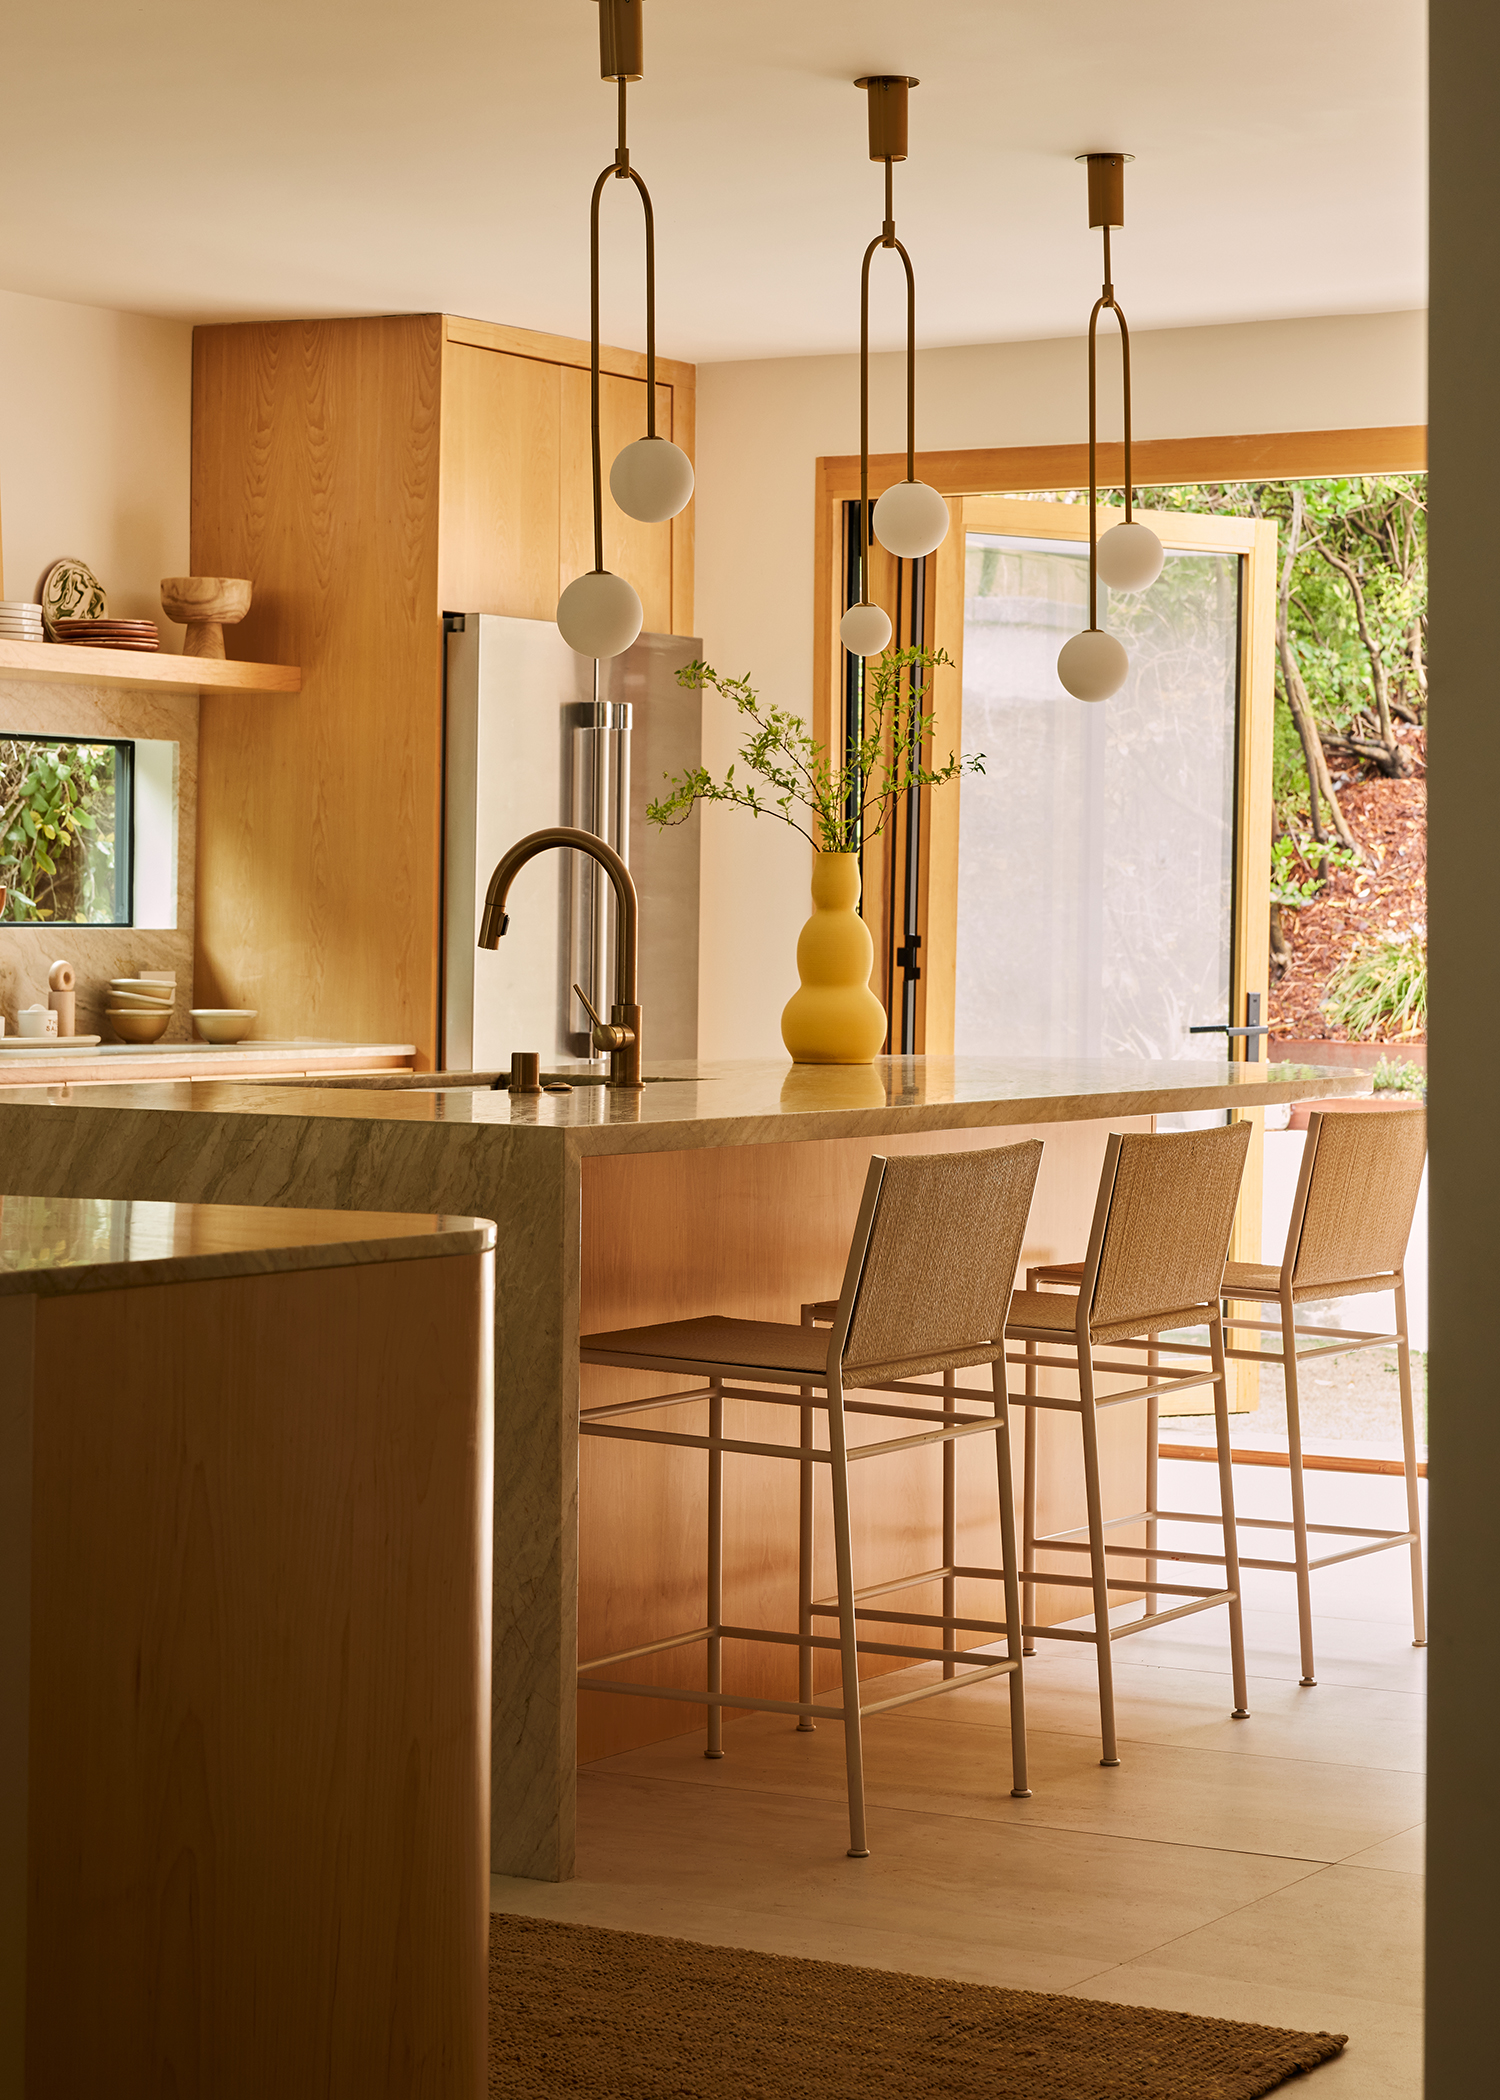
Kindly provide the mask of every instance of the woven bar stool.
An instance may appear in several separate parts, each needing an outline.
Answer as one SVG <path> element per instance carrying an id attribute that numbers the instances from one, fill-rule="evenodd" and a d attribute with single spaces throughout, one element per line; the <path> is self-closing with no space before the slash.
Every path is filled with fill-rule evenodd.
<path id="1" fill-rule="evenodd" d="M 1292 1530 L 1295 1558 L 1241 1560 L 1243 1566 L 1295 1574 L 1302 1684 L 1316 1683 L 1310 1575 L 1321 1568 L 1404 1546 L 1409 1549 L 1414 1646 L 1426 1642 L 1420 1506 L 1404 1266 L 1426 1155 L 1425 1109 L 1311 1114 L 1281 1268 L 1232 1262 L 1225 1267 L 1224 1300 L 1276 1307 L 1274 1321 L 1226 1319 L 1229 1330 L 1256 1334 L 1255 1347 L 1229 1350 L 1232 1357 L 1282 1365 L 1285 1377 L 1291 1519 L 1239 1519 L 1241 1529 Z M 1395 1343 L 1397 1351 L 1407 1523 L 1404 1531 L 1306 1522 L 1298 1363 Z M 1395 1294 L 1395 1332 L 1344 1330 L 1297 1320 L 1297 1305 L 1384 1292 Z M 1310 1558 L 1309 1535 L 1327 1537 L 1337 1549 Z M 1266 1352 L 1260 1336 L 1276 1335 L 1280 1351 Z"/>
<path id="2" fill-rule="evenodd" d="M 1077 1295 L 1030 1288 L 1014 1295 L 1006 1334 L 1022 1345 L 1026 1390 L 1025 1472 L 1024 1591 L 1027 1650 L 1037 1638 L 1089 1641 L 1097 1651 L 1103 1765 L 1119 1764 L 1113 1698 L 1112 1642 L 1157 1625 L 1227 1603 L 1235 1718 L 1248 1715 L 1220 1291 L 1250 1136 L 1248 1123 L 1221 1129 L 1165 1135 L 1115 1135 L 1109 1139 L 1086 1260 L 1076 1268 L 1031 1270 L 1027 1281 L 1069 1281 Z M 1106 1518 L 1102 1506 L 1097 1429 L 1099 1411 L 1146 1399 L 1150 1451 L 1161 1397 L 1206 1384 L 1213 1386 L 1224 1555 L 1161 1550 L 1155 1532 L 1154 1468 L 1148 1460 L 1147 1509 Z M 1079 1529 L 1037 1536 L 1036 1412 L 1039 1408 L 1073 1410 L 1080 1419 L 1087 1522 Z M 1093 1622 L 1090 1629 L 1035 1624 L 1035 1586 L 1041 1582 L 1089 1589 Z M 1158 1561 L 1225 1565 L 1225 1586 L 1208 1589 L 1158 1580 Z M 1039 1370 L 1061 1368 L 1077 1373 L 1078 1401 L 1043 1396 L 1037 1391 Z M 1038 1571 L 1037 1550 L 1088 1554 L 1088 1577 Z M 1111 1624 L 1110 1591 L 1145 1592 L 1149 1608 L 1140 1619 Z M 1097 1374 L 1144 1371 L 1145 1382 L 1118 1393 L 1098 1394 Z M 1147 1521 L 1147 1542 L 1142 1548 L 1109 1541 L 1109 1530 Z M 1112 1577 L 1109 1556 L 1145 1562 L 1140 1573 Z M 1208 1345 L 1173 1342 L 1171 1333 L 1204 1327 Z M 1156 1597 L 1184 1600 L 1153 1610 Z M 1123 1361 L 1100 1350 L 1133 1352 Z"/>
<path id="3" fill-rule="evenodd" d="M 727 1707 L 841 1721 L 845 1737 L 851 1857 L 867 1857 L 861 1719 L 970 1682 L 1009 1677 L 1013 1793 L 1027 1790 L 1021 1619 L 1005 1372 L 1005 1320 L 1043 1146 L 1035 1141 L 994 1151 L 872 1160 L 829 1333 L 802 1326 L 711 1316 L 583 1337 L 583 1363 L 686 1375 L 706 1381 L 690 1390 L 581 1410 L 581 1433 L 703 1450 L 707 1455 L 707 1569 L 705 1625 L 579 1665 L 579 1688 L 708 1705 L 708 1756 L 723 1756 L 722 1715 Z M 862 1602 L 932 1580 L 930 1570 L 859 1592 L 853 1581 L 849 1469 L 868 1460 L 974 1435 L 993 1438 L 997 1464 L 1000 1565 L 990 1573 L 1004 1586 L 1004 1620 L 961 1622 L 1007 1642 L 1006 1657 L 970 1659 L 952 1645 L 959 1624 L 948 1614 L 897 1614 Z M 831 1469 L 837 1595 L 825 1604 L 800 1607 L 797 1632 L 723 1622 L 723 1458 L 738 1453 Z M 724 1691 L 721 1653 L 725 1641 L 786 1644 L 799 1650 L 799 1698 L 793 1702 Z M 861 1653 L 966 1667 L 966 1672 L 886 1699 L 861 1701 L 857 1660 Z M 596 1675 L 638 1657 L 695 1644 L 707 1647 L 706 1690 L 658 1686 Z M 802 1409 L 802 1438 L 793 1444 L 727 1438 L 722 1431 L 725 1398 Z M 707 1400 L 707 1435 L 638 1427 L 622 1418 Z M 812 1697 L 811 1658 L 815 1649 L 837 1651 L 843 1666 L 839 1705 Z M 924 1628 L 942 1634 L 937 1647 L 860 1637 L 860 1620 Z M 857 1413 L 909 1426 L 904 1434 L 850 1447 L 845 1418 Z M 954 1371 L 987 1364 L 991 1369 L 991 1406 L 983 1411 L 953 1386 Z M 826 1415 L 827 1446 L 817 1446 L 810 1427 L 818 1412 Z M 810 1630 L 818 1614 L 837 1619 L 837 1636 Z M 810 1498 L 804 1492 L 803 1539 L 810 1531 Z"/>
<path id="4" fill-rule="evenodd" d="M 1291 1513 L 1290 1518 L 1238 1518 L 1238 1530 L 1292 1531 L 1293 1559 L 1239 1557 L 1239 1567 L 1296 1576 L 1302 1685 L 1316 1684 L 1310 1573 L 1342 1562 L 1405 1546 L 1410 1554 L 1414 1646 L 1426 1643 L 1418 1465 L 1403 1264 L 1425 1165 L 1425 1110 L 1381 1111 L 1312 1113 L 1281 1266 L 1227 1262 L 1223 1279 L 1224 1325 L 1232 1337 L 1253 1333 L 1257 1346 L 1225 1350 L 1230 1359 L 1282 1366 L 1285 1380 Z M 1397 1350 L 1407 1528 L 1309 1524 L 1306 1519 L 1298 1363 L 1394 1344 Z M 1297 1305 L 1383 1292 L 1394 1293 L 1396 1322 L 1394 1332 L 1347 1330 L 1298 1320 Z M 1154 1403 L 1148 1429 L 1148 1541 L 1154 1541 L 1158 1522 L 1216 1524 L 1213 1515 L 1159 1509 L 1156 1485 L 1157 1429 Z M 1029 1280 L 1078 1285 L 1082 1264 L 1062 1264 L 1029 1271 Z M 1230 1318 L 1227 1307 L 1238 1302 L 1276 1307 L 1275 1320 Z M 1312 1559 L 1309 1541 L 1326 1536 L 1337 1548 Z M 1277 1337 L 1280 1350 L 1266 1350 L 1262 1337 Z"/>

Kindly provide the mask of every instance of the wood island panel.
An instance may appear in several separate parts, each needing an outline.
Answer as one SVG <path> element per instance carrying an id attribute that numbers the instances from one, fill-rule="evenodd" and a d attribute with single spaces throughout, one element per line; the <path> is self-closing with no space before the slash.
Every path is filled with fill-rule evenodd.
<path id="1" fill-rule="evenodd" d="M 802 1301 L 837 1294 L 870 1156 L 987 1148 L 1041 1137 L 1045 1146 L 1023 1263 L 1075 1258 L 1086 1247 L 1108 1132 L 1150 1128 L 1150 1119 L 845 1139 L 764 1147 L 584 1159 L 581 1332 L 715 1313 L 797 1322 Z M 579 1440 L 579 1657 L 611 1653 L 704 1623 L 705 1463 L 701 1453 L 584 1437 Z M 725 1462 L 725 1620 L 795 1631 L 799 1469 L 790 1462 L 730 1455 Z M 856 1582 L 878 1582 L 941 1562 L 941 1457 L 935 1448 L 857 1467 L 852 1485 Z M 580 1692 L 577 1750 L 581 1763 L 704 1726 L 704 1710 L 679 1703 Z M 1085 1521 L 1079 1432 L 1072 1418 L 1039 1413 L 1039 1516 L 1044 1531 Z M 992 1444 L 978 1437 L 957 1445 L 960 1561 L 998 1563 L 998 1509 Z M 1099 1424 L 1106 1491 L 1115 1509 L 1144 1506 L 1144 1403 L 1106 1412 Z M 726 1649 L 725 1686 L 778 1698 L 796 1698 L 796 1651 L 758 1643 Z M 690 1381 L 582 1366 L 583 1406 L 684 1387 Z M 726 1435 L 795 1443 L 799 1411 L 726 1401 Z M 645 1658 L 628 1668 L 647 1682 L 689 1687 L 703 1684 L 702 1648 Z M 831 1509 L 826 1468 L 818 1468 L 817 1594 L 833 1594 Z M 1082 1592 L 1039 1588 L 1039 1620 L 1052 1624 L 1088 1609 Z M 959 1611 L 1003 1618 L 998 1585 L 959 1584 Z M 641 1418 L 643 1425 L 706 1432 L 706 1404 Z M 838 1656 L 825 1650 L 814 1663 L 818 1690 L 838 1684 Z M 941 1610 L 939 1585 L 903 1597 L 897 1608 Z M 851 1445 L 893 1433 L 858 1416 L 849 1418 Z M 903 1667 L 897 1659 L 863 1658 L 868 1675 Z M 1019 1485 L 1022 1427 L 1017 1409 L 1011 1429 Z M 1041 1389 L 1076 1394 L 1076 1383 L 1058 1375 Z M 1078 1573 L 1074 1563 L 1055 1555 L 1038 1565 Z M 988 1372 L 960 1376 L 988 1395 Z"/>
<path id="2" fill-rule="evenodd" d="M 25 2093 L 213 2094 L 224 2100 L 357 2092 L 478 2098 L 485 2088 L 490 1494 L 488 1383 L 490 1253 L 3 1301 L 36 1308 L 30 1579 L 30 1751 Z"/>

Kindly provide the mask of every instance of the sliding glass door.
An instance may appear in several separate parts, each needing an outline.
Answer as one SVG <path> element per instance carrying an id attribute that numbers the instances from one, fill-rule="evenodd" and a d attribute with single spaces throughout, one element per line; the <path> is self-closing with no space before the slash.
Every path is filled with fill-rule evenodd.
<path id="1" fill-rule="evenodd" d="M 1184 1057 L 1222 1054 L 1223 1043 L 1189 1035 L 1191 1025 L 1228 1021 L 1234 990 L 1235 852 L 1243 607 L 1241 551 L 1170 544 L 1162 576 L 1149 591 L 1101 604 L 1101 620 L 1128 646 L 1131 668 L 1124 690 L 1105 704 L 1083 705 L 1063 692 L 1054 667 L 1062 642 L 1087 623 L 1088 558 L 1082 505 L 967 504 L 962 708 L 964 750 L 984 754 L 985 772 L 964 777 L 959 800 L 954 1049 L 959 1055 Z M 1071 534 L 977 529 L 986 509 L 1067 512 Z M 1156 519 L 1170 542 L 1179 520 Z"/>

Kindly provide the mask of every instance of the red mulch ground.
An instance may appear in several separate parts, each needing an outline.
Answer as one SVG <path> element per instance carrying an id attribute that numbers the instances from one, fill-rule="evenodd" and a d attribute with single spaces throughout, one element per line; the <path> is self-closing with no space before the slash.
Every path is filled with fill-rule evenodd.
<path id="1" fill-rule="evenodd" d="M 1364 856 L 1364 866 L 1335 870 L 1317 897 L 1300 911 L 1282 913 L 1291 960 L 1285 975 L 1270 990 L 1270 1017 L 1276 1040 L 1348 1040 L 1346 1029 L 1332 1025 L 1319 1006 L 1334 969 L 1361 940 L 1387 932 L 1427 928 L 1425 730 L 1401 725 L 1401 740 L 1414 759 L 1414 773 L 1400 780 L 1364 775 L 1338 790 L 1339 802 Z M 1335 766 L 1335 782 L 1351 770 Z"/>

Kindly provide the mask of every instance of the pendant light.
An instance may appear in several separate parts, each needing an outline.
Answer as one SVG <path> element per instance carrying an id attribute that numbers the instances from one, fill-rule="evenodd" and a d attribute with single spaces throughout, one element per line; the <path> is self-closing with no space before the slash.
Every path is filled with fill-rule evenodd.
<path id="1" fill-rule="evenodd" d="M 893 163 L 907 159 L 908 90 L 919 83 L 907 76 L 865 76 L 854 83 L 868 95 L 869 158 L 885 167 L 885 216 L 881 232 L 866 248 L 862 267 L 860 337 L 860 601 L 844 614 L 839 633 L 848 652 L 863 657 L 880 655 L 891 639 L 891 622 L 882 608 L 869 602 L 869 280 L 871 260 L 879 247 L 894 249 L 902 258 L 907 284 L 907 477 L 886 490 L 875 505 L 873 524 L 876 537 L 887 550 L 901 559 L 918 559 L 934 551 L 948 533 L 948 507 L 939 492 L 915 477 L 915 278 L 910 256 L 896 236 L 893 209 Z"/>
<path id="2" fill-rule="evenodd" d="M 1121 689 L 1128 671 L 1128 655 L 1120 642 L 1098 626 L 1099 581 L 1116 590 L 1137 591 L 1148 588 L 1161 573 L 1165 554 L 1155 532 L 1133 520 L 1131 469 L 1131 389 L 1128 327 L 1112 286 L 1110 233 L 1124 224 L 1124 164 L 1134 156 L 1118 153 L 1091 153 L 1078 156 L 1088 167 L 1089 226 L 1102 228 L 1104 279 L 1101 295 L 1092 308 L 1088 333 L 1089 449 L 1089 626 L 1066 643 L 1058 657 L 1058 677 L 1068 692 L 1082 701 L 1104 701 Z M 1124 520 L 1099 538 L 1097 527 L 1097 430 L 1096 341 L 1099 317 L 1106 308 L 1116 314 L 1122 345 Z"/>
<path id="3" fill-rule="evenodd" d="M 580 654 L 607 659 L 628 650 L 641 631 L 644 609 L 631 583 L 604 568 L 600 407 L 600 312 L 599 219 L 602 194 L 609 178 L 633 181 L 642 201 L 645 226 L 647 435 L 623 448 L 610 472 L 610 490 L 618 507 L 640 522 L 663 523 L 680 513 L 692 495 L 695 475 L 685 452 L 656 432 L 654 215 L 647 185 L 631 164 L 627 138 L 627 88 L 643 76 L 643 0 L 598 0 L 601 78 L 617 82 L 618 134 L 615 156 L 599 175 L 592 194 L 590 224 L 592 502 L 594 567 L 565 588 L 557 606 L 557 623 L 567 643 Z"/>

